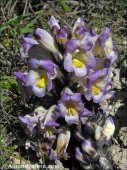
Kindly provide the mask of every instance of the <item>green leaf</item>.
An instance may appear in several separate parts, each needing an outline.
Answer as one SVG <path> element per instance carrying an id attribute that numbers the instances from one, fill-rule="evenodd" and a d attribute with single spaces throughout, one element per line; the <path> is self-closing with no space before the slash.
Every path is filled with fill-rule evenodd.
<path id="1" fill-rule="evenodd" d="M 69 11 L 70 8 L 69 7 L 66 3 L 65 0 L 60 0 L 60 3 L 65 12 Z"/>
<path id="2" fill-rule="evenodd" d="M 32 33 L 33 32 L 33 28 L 31 27 L 24 27 L 26 28 L 22 28 L 20 31 L 21 34 L 26 33 Z"/>

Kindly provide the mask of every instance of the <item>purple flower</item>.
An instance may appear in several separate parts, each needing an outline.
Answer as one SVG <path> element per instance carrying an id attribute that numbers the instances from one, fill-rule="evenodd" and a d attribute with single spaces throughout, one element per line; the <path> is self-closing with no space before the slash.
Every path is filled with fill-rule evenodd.
<path id="1" fill-rule="evenodd" d="M 58 49 L 57 45 L 53 37 L 46 31 L 40 28 L 36 28 L 38 29 L 35 29 L 34 34 L 35 38 L 36 38 L 38 43 L 45 49 L 51 52 L 56 55 L 57 55 L 58 59 L 62 59 L 63 58 L 61 54 Z"/>
<path id="2" fill-rule="evenodd" d="M 56 70 L 55 65 L 52 61 L 48 60 L 44 60 L 30 59 L 29 62 L 30 67 L 35 70 L 30 70 L 27 75 L 26 78 L 26 85 L 31 87 L 34 94 L 39 97 L 43 97 L 45 95 L 45 91 L 49 91 L 48 92 L 52 89 L 52 79 L 54 79 L 55 78 L 57 73 Z"/>
<path id="3" fill-rule="evenodd" d="M 104 48 L 105 54 L 107 58 L 111 59 L 111 63 L 112 63 L 116 60 L 117 56 L 116 51 L 115 53 L 114 46 L 112 40 L 112 39 L 110 36 L 105 42 L 105 47 Z"/>
<path id="4" fill-rule="evenodd" d="M 51 149 L 48 157 L 49 159 L 55 161 L 57 159 L 58 159 L 56 150 Z"/>
<path id="5" fill-rule="evenodd" d="M 74 51 L 76 52 L 71 53 L 67 53 L 64 60 L 64 66 L 65 70 L 67 70 L 69 72 L 74 72 L 77 77 L 82 77 L 86 76 L 88 69 L 91 68 L 95 66 L 95 59 L 93 55 L 90 51 L 85 52 L 78 50 Z"/>
<path id="6" fill-rule="evenodd" d="M 53 16 L 51 16 L 48 21 L 48 24 L 51 30 L 55 25 L 58 29 L 60 29 L 60 27 L 58 23 L 58 20 Z"/>
<path id="7" fill-rule="evenodd" d="M 95 56 L 101 55 L 102 57 L 104 55 L 104 51 L 105 43 L 109 36 L 109 32 L 110 33 L 108 28 L 107 27 L 105 28 L 101 31 L 100 35 L 96 35 L 91 38 L 93 42 L 94 45 L 93 46 L 92 51 Z"/>
<path id="8" fill-rule="evenodd" d="M 22 94 L 24 98 L 29 99 L 32 95 L 32 91 L 31 87 L 27 87 L 26 85 L 26 81 L 27 73 L 24 73 L 20 71 L 16 71 L 12 74 L 15 76 L 16 76 L 17 80 L 18 83 L 21 91 L 21 95 Z"/>
<path id="9" fill-rule="evenodd" d="M 90 40 L 93 40 L 93 43 L 94 45 L 92 49 L 93 54 L 97 56 L 97 55 L 101 55 L 102 57 L 106 55 L 107 58 L 111 60 L 111 64 L 116 60 L 117 56 L 116 51 L 115 53 L 114 46 L 112 40 L 112 39 L 113 38 L 109 37 L 109 33 L 110 33 L 108 28 L 104 28 L 101 32 L 100 35 L 95 36 Z"/>
<path id="10" fill-rule="evenodd" d="M 108 105 L 110 100 L 114 94 L 114 91 L 110 90 L 113 88 L 111 87 L 113 86 L 109 85 L 108 84 L 106 92 L 102 99 L 100 104 L 100 108 L 103 110 L 107 110 L 108 109 Z"/>
<path id="11" fill-rule="evenodd" d="M 68 34 L 67 30 L 63 27 L 61 28 L 58 30 L 57 29 L 56 36 L 55 37 L 58 43 L 61 44 L 65 44 L 67 40 L 68 36 Z"/>
<path id="12" fill-rule="evenodd" d="M 22 38 L 22 48 L 20 50 L 20 59 L 21 61 L 28 57 L 28 52 L 31 47 L 36 44 L 38 44 L 37 41 L 32 38 L 28 35 L 29 36 L 22 35 L 21 40 Z"/>
<path id="13" fill-rule="evenodd" d="M 44 59 L 44 60 L 30 59 L 28 62 L 29 65 L 32 70 L 36 70 L 41 69 L 45 71 L 47 71 L 48 76 L 52 79 L 54 79 L 57 75 L 57 69 L 58 67 L 50 60 Z"/>
<path id="14" fill-rule="evenodd" d="M 77 27 L 84 27 L 85 26 L 85 22 L 83 18 L 78 18 L 75 23 L 73 28 L 72 33 L 74 33 L 74 31 L 75 31 Z"/>
<path id="15" fill-rule="evenodd" d="M 109 84 L 111 80 L 109 78 L 108 73 L 108 69 L 105 68 L 101 70 L 98 70 L 94 72 L 88 76 L 86 85 L 85 94 L 86 99 L 87 99 L 89 102 L 92 98 L 94 102 L 97 103 L 101 102 L 102 98 L 104 95 L 106 91 L 107 87 Z"/>
<path id="16" fill-rule="evenodd" d="M 85 37 L 86 28 L 85 30 L 84 26 L 77 26 L 77 27 L 74 32 L 73 34 L 73 38 L 81 40 Z"/>
<path id="17" fill-rule="evenodd" d="M 103 46 L 105 42 L 108 38 L 110 33 L 109 28 L 105 27 L 107 28 L 102 29 L 101 33 L 100 34 L 98 39 L 99 41 L 100 46 Z"/>
<path id="18" fill-rule="evenodd" d="M 70 91 L 72 90 L 65 90 L 62 94 L 61 98 L 58 102 L 58 116 L 63 117 L 65 117 L 65 121 L 69 124 L 77 123 L 79 119 L 79 115 L 81 115 L 85 114 L 84 104 L 82 103 L 81 96 L 79 93 L 74 93 Z"/>
<path id="19" fill-rule="evenodd" d="M 29 117 L 23 116 L 19 116 L 19 119 L 22 125 L 23 124 L 27 129 L 28 131 L 32 136 L 35 132 L 35 130 L 33 125 Z"/>
<path id="20" fill-rule="evenodd" d="M 27 129 L 32 135 L 35 134 L 36 130 L 35 129 L 36 126 L 38 126 L 38 123 L 42 123 L 42 121 L 44 118 L 47 111 L 41 106 L 39 107 L 38 107 L 33 111 L 34 112 L 28 115 L 23 116 L 19 116 L 19 119 L 20 121 Z"/>
<path id="21" fill-rule="evenodd" d="M 26 58 L 33 58 L 44 59 L 48 59 L 52 60 L 52 58 L 51 54 L 40 46 L 37 41 L 32 38 L 33 37 L 22 35 L 22 48 L 20 50 L 20 61 L 22 61 Z"/>
<path id="22" fill-rule="evenodd" d="M 60 125 L 56 122 L 57 116 L 55 114 L 56 105 L 54 105 L 50 107 L 47 111 L 45 118 L 44 117 L 43 130 L 42 128 L 44 138 L 48 138 L 50 140 L 54 140 L 56 137 L 56 133 L 59 133 L 60 131 L 61 130 L 54 128 L 59 126 Z"/>
<path id="23" fill-rule="evenodd" d="M 88 31 L 89 32 L 91 36 L 96 36 L 96 35 L 95 31 L 91 28 L 89 28 Z"/>

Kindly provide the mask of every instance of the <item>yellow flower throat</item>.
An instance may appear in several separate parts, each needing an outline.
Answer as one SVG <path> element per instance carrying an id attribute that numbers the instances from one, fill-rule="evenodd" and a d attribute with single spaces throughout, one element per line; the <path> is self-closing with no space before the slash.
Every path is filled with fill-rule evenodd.
<path id="1" fill-rule="evenodd" d="M 98 95 L 100 93 L 100 89 L 94 85 L 92 85 L 92 91 L 93 95 Z"/>
<path id="2" fill-rule="evenodd" d="M 40 79 L 40 80 L 36 82 L 36 86 L 40 88 L 44 88 L 46 86 L 47 80 L 46 76 Z"/>
<path id="3" fill-rule="evenodd" d="M 80 61 L 76 59 L 73 59 L 72 61 L 72 65 L 77 68 L 82 68 L 84 66 L 83 62 Z"/>
<path id="4" fill-rule="evenodd" d="M 67 107 L 67 111 L 66 111 L 68 116 L 74 116 L 76 113 L 75 107 L 73 102 L 67 102 L 66 107 Z"/>

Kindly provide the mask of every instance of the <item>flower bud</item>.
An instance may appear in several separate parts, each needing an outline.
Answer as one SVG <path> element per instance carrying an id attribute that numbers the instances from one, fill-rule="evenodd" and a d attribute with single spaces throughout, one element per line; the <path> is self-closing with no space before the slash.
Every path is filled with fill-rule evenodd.
<path id="1" fill-rule="evenodd" d="M 83 159 L 83 154 L 81 152 L 79 147 L 76 147 L 75 150 L 75 156 L 78 161 L 85 163 L 84 159 L 83 161 L 84 157 Z"/>
<path id="2" fill-rule="evenodd" d="M 58 20 L 53 16 L 51 16 L 48 21 L 48 25 L 49 25 L 51 29 L 55 26 L 57 26 L 59 29 L 60 27 L 58 23 Z"/>
<path id="3" fill-rule="evenodd" d="M 85 30 L 86 31 L 84 27 L 82 26 L 78 26 L 75 30 L 73 34 L 74 38 L 79 39 L 80 39 L 80 40 L 84 38 L 85 34 Z"/>
<path id="4" fill-rule="evenodd" d="M 100 34 L 99 38 L 99 42 L 101 46 L 104 45 L 104 44 L 106 40 L 109 36 L 110 33 L 109 28 L 107 28 L 107 27 L 103 29 Z"/>
<path id="5" fill-rule="evenodd" d="M 67 35 L 68 37 L 67 32 L 65 28 L 62 28 L 58 30 L 56 35 L 56 39 L 59 44 L 65 44 L 67 40 Z"/>
<path id="6" fill-rule="evenodd" d="M 67 157 L 68 157 L 66 152 L 69 142 L 71 134 L 70 129 L 66 127 L 62 127 L 63 132 L 58 135 L 57 144 L 57 153 L 59 158 L 62 158 L 67 159 Z"/>
<path id="7" fill-rule="evenodd" d="M 38 28 L 34 31 L 34 35 L 40 45 L 47 50 L 48 50 L 53 53 L 56 54 L 58 54 L 59 58 L 62 59 L 62 56 L 59 51 L 53 37 L 46 31 L 42 29 Z"/>
<path id="8" fill-rule="evenodd" d="M 74 25 L 72 32 L 74 32 L 77 27 L 84 26 L 85 24 L 85 22 L 83 18 L 78 18 Z"/>
<path id="9" fill-rule="evenodd" d="M 82 147 L 83 151 L 92 156 L 95 157 L 97 154 L 96 150 L 94 149 L 90 140 L 84 140 L 82 144 Z"/>
<path id="10" fill-rule="evenodd" d="M 109 117 L 107 118 L 102 130 L 103 133 L 107 139 L 108 140 L 113 136 L 115 129 L 115 127 L 112 117 Z"/>

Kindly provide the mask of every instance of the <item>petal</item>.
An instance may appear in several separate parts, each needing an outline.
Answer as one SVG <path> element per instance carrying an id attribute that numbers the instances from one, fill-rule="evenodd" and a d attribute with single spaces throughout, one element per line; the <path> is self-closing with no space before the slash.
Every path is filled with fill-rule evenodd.
<path id="1" fill-rule="evenodd" d="M 91 36 L 96 36 L 96 34 L 92 28 L 89 28 L 88 31 L 89 32 Z"/>
<path id="2" fill-rule="evenodd" d="M 49 159 L 55 161 L 57 158 L 58 160 L 57 155 L 56 151 L 52 150 L 54 149 L 51 149 L 49 157 Z"/>
<path id="3" fill-rule="evenodd" d="M 47 110 L 42 106 L 39 106 L 36 108 L 35 109 L 33 112 L 33 116 L 35 116 L 39 118 L 40 116 L 40 120 L 43 120 L 46 114 Z"/>
<path id="4" fill-rule="evenodd" d="M 20 61 L 21 63 L 24 59 L 28 57 L 28 53 L 29 49 L 34 45 L 37 45 L 38 44 L 37 41 L 32 38 L 28 36 L 22 35 L 21 40 L 22 38 L 22 48 L 20 50 Z"/>
<path id="5" fill-rule="evenodd" d="M 84 140 L 84 142 L 82 144 L 82 148 L 84 152 L 88 153 L 88 154 L 93 156 L 97 153 L 95 149 L 93 147 L 90 140 Z"/>
<path id="6" fill-rule="evenodd" d="M 93 95 L 93 102 L 97 103 L 101 102 L 102 98 L 104 94 L 105 93 L 101 92 L 97 95 Z"/>
<path id="7" fill-rule="evenodd" d="M 98 88 L 104 92 L 106 92 L 107 88 L 107 87 L 111 81 L 108 77 L 105 78 L 99 81 L 97 81 L 96 86 Z M 95 82 L 96 82 L 96 81 L 95 80 Z"/>
<path id="8" fill-rule="evenodd" d="M 64 59 L 64 69 L 68 71 L 69 72 L 73 72 L 72 61 L 72 55 L 69 53 L 68 52 Z"/>
<path id="9" fill-rule="evenodd" d="M 53 58 L 50 52 L 44 49 L 38 44 L 33 44 L 35 45 L 32 45 L 30 49 L 28 51 L 28 56 L 29 58 L 44 59 L 48 59 L 53 60 Z"/>
<path id="10" fill-rule="evenodd" d="M 32 134 L 34 133 L 34 127 L 30 119 L 31 118 L 29 118 L 25 116 L 19 116 L 19 119 L 21 123 L 27 127 L 28 131 Z"/>
<path id="11" fill-rule="evenodd" d="M 31 124 L 30 118 L 23 116 L 19 116 L 18 119 L 19 117 L 20 122 L 27 126 L 32 126 L 32 122 Z"/>
<path id="12" fill-rule="evenodd" d="M 78 147 L 76 147 L 75 150 L 75 156 L 78 161 L 85 163 L 83 155 L 81 152 L 80 148 Z"/>
<path id="13" fill-rule="evenodd" d="M 61 95 L 62 97 L 65 93 L 68 94 L 73 94 L 73 93 L 70 88 L 66 87 L 62 90 Z"/>
<path id="14" fill-rule="evenodd" d="M 65 115 L 65 121 L 69 124 L 73 124 L 78 122 L 79 118 L 78 114 L 73 115 L 75 116 L 69 116 Z"/>
<path id="15" fill-rule="evenodd" d="M 84 38 L 86 30 L 85 30 L 84 26 L 78 26 L 75 30 L 73 34 L 73 37 L 77 39 L 81 39 L 80 40 Z"/>
<path id="16" fill-rule="evenodd" d="M 47 109 L 46 116 L 44 121 L 44 125 L 47 125 L 47 122 L 51 120 L 52 122 L 52 120 L 56 120 L 57 118 L 55 114 L 56 109 L 56 105 L 51 106 L 48 110 Z"/>
<path id="17" fill-rule="evenodd" d="M 15 75 L 17 79 L 24 83 L 25 83 L 26 78 L 26 74 L 20 71 L 16 71 L 13 73 L 14 77 Z"/>
<path id="18" fill-rule="evenodd" d="M 85 97 L 88 101 L 92 100 L 92 89 L 88 89 L 85 93 Z"/>
<path id="19" fill-rule="evenodd" d="M 27 126 L 28 129 L 31 134 L 34 134 L 35 132 L 35 128 L 32 126 Z"/>
<path id="20" fill-rule="evenodd" d="M 45 93 L 45 88 L 40 88 L 34 85 L 32 89 L 33 93 L 38 97 L 44 97 Z"/>
<path id="21" fill-rule="evenodd" d="M 38 42 L 41 46 L 47 50 L 49 50 L 49 51 L 54 53 L 57 54 L 59 53 L 58 49 L 53 37 L 46 31 L 42 29 L 38 28 L 34 31 L 34 36 L 35 36 Z"/>
<path id="22" fill-rule="evenodd" d="M 90 86 L 92 83 L 93 82 L 100 77 L 106 77 L 108 73 L 108 69 L 106 68 L 105 68 L 101 70 L 98 70 L 89 75 L 89 76 L 87 80 L 87 86 Z"/>
<path id="23" fill-rule="evenodd" d="M 57 31 L 56 36 L 56 38 L 57 42 L 61 44 L 65 44 L 67 40 L 67 35 L 68 37 L 67 30 L 65 28 L 61 28 Z"/>
<path id="24" fill-rule="evenodd" d="M 108 37 L 110 32 L 109 29 L 110 28 L 105 27 L 107 28 L 104 28 L 101 32 L 99 36 L 99 42 L 101 46 L 104 45 L 105 42 Z"/>
<path id="25" fill-rule="evenodd" d="M 112 117 L 109 117 L 107 118 L 102 130 L 103 134 L 107 137 L 108 141 L 111 137 L 112 136 L 113 136 L 115 129 L 115 125 L 113 120 Z"/>
<path id="26" fill-rule="evenodd" d="M 48 78 L 46 88 L 48 92 L 52 89 L 52 81 L 49 79 Z"/>
<path id="27" fill-rule="evenodd" d="M 36 69 L 40 67 L 40 60 L 35 59 L 37 58 L 33 58 L 29 60 L 28 63 L 30 67 L 30 69 Z"/>
<path id="28" fill-rule="evenodd" d="M 32 45 L 37 44 L 38 44 L 37 41 L 32 38 L 28 37 L 25 37 L 25 35 L 22 35 L 21 40 L 22 38 L 22 42 L 23 48 L 29 50 Z"/>
<path id="29" fill-rule="evenodd" d="M 93 54 L 89 51 L 87 51 L 86 54 L 87 55 L 86 62 L 86 66 L 89 68 L 94 67 L 96 63 L 96 61 Z"/>
<path id="30" fill-rule="evenodd" d="M 59 29 L 60 27 L 58 23 L 58 20 L 53 16 L 51 16 L 48 21 L 48 24 L 50 27 L 51 30 L 54 26 L 57 26 Z"/>
<path id="31" fill-rule="evenodd" d="M 66 113 L 66 108 L 63 103 L 59 103 L 58 106 L 58 112 L 59 110 L 58 114 L 60 117 L 64 117 Z"/>
<path id="32" fill-rule="evenodd" d="M 80 116 L 81 112 L 82 114 L 84 110 L 84 103 L 83 105 L 82 100 L 80 103 L 76 103 L 75 105 L 75 109 Z"/>
<path id="33" fill-rule="evenodd" d="M 105 54 L 107 57 L 107 58 L 111 59 L 111 63 L 112 63 L 116 60 L 117 56 L 116 52 L 111 49 L 110 48 L 111 52 L 109 54 L 108 50 L 110 50 L 108 48 L 104 48 Z"/>
<path id="34" fill-rule="evenodd" d="M 40 78 L 40 76 L 38 72 L 33 70 L 30 70 L 26 77 L 26 86 L 33 86 Z"/>
<path id="35" fill-rule="evenodd" d="M 77 77 L 82 77 L 86 76 L 87 72 L 87 70 L 86 66 L 81 67 L 83 68 L 79 68 L 73 67 L 75 74 Z"/>
<path id="36" fill-rule="evenodd" d="M 99 35 L 97 35 L 89 39 L 93 42 L 93 46 L 92 51 L 94 55 L 94 56 L 103 55 L 104 55 L 104 46 L 101 46 L 99 42 Z"/>
<path id="37" fill-rule="evenodd" d="M 79 115 L 84 116 L 92 116 L 93 114 L 94 113 L 88 110 L 89 109 L 84 108 L 84 111 Z"/>
<path id="38" fill-rule="evenodd" d="M 57 142 L 57 153 L 60 159 L 61 158 L 65 158 L 65 155 L 67 157 L 66 151 L 69 144 L 70 139 L 71 135 L 71 132 L 69 128 L 67 127 L 62 126 L 64 127 L 60 128 L 64 131 L 58 135 Z"/>
<path id="39" fill-rule="evenodd" d="M 72 31 L 73 33 L 75 29 L 79 26 L 84 26 L 85 24 L 85 22 L 83 18 L 78 18 L 75 23 Z"/>
<path id="40" fill-rule="evenodd" d="M 41 60 L 40 63 L 43 68 L 52 76 L 55 76 L 55 65 L 52 61 L 48 60 Z"/>
<path id="41" fill-rule="evenodd" d="M 105 47 L 109 48 L 114 49 L 114 47 L 113 42 L 111 37 L 109 37 L 105 42 Z"/>
<path id="42" fill-rule="evenodd" d="M 53 120 L 47 120 L 44 125 L 47 126 L 56 127 L 60 125 L 57 123 L 52 119 Z"/>
<path id="43" fill-rule="evenodd" d="M 71 98 L 72 95 L 67 93 L 63 93 L 60 100 L 59 99 L 58 103 L 63 102 L 63 103 L 72 99 Z"/>
<path id="44" fill-rule="evenodd" d="M 28 58 L 27 50 L 23 48 L 22 49 L 21 47 L 19 52 L 20 54 L 19 59 L 21 63 L 25 58 Z"/>
<path id="45" fill-rule="evenodd" d="M 92 50 L 90 49 L 94 46 L 93 45 L 92 41 L 85 39 L 87 40 L 82 40 L 79 46 L 80 49 L 86 52 L 87 51 Z"/>
<path id="46" fill-rule="evenodd" d="M 82 101 L 81 98 L 81 94 L 79 93 L 75 93 L 71 96 L 71 100 L 77 102 L 81 102 Z"/>
<path id="47" fill-rule="evenodd" d="M 68 40 L 65 45 L 66 47 L 66 54 L 69 53 L 73 52 L 74 51 L 79 47 L 80 41 L 75 39 L 70 39 L 72 40 Z"/>

